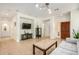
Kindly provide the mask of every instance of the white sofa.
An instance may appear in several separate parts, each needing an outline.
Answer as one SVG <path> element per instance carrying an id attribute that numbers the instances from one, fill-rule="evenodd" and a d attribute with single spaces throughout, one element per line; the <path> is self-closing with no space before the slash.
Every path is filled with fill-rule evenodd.
<path id="1" fill-rule="evenodd" d="M 61 43 L 55 50 L 50 53 L 50 55 L 78 55 L 79 53 L 79 40 L 73 39 L 68 39 L 70 40 L 62 41 Z"/>

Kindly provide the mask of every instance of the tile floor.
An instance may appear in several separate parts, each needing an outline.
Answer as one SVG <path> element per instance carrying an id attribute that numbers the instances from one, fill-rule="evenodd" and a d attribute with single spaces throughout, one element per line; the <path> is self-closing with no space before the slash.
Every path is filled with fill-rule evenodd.
<path id="1" fill-rule="evenodd" d="M 14 39 L 10 38 L 1 38 L 0 41 L 0 55 L 34 55 L 32 54 L 33 50 L 33 45 L 32 47 L 33 43 L 40 41 L 44 39 L 50 39 L 48 38 L 35 39 L 31 39 L 23 40 L 19 42 L 16 42 Z M 38 55 L 42 54 L 42 51 L 36 50 L 37 55 L 40 54 Z M 51 51 L 53 50 L 52 48 Z M 60 42 L 59 40 L 58 42 Z"/>

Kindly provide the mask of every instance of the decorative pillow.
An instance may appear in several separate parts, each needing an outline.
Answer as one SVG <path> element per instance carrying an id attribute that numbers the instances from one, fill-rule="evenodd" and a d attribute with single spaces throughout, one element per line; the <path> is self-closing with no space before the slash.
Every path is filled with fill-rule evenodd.
<path id="1" fill-rule="evenodd" d="M 63 41 L 60 45 L 61 48 L 74 52 L 78 52 L 77 49 L 77 44 L 73 44 L 65 41 Z"/>
<path id="2" fill-rule="evenodd" d="M 77 55 L 77 53 L 75 52 L 69 51 L 71 50 L 64 49 L 60 47 L 57 48 L 49 54 L 52 55 Z"/>
<path id="3" fill-rule="evenodd" d="M 69 39 L 65 41 L 70 43 L 74 44 L 77 44 L 77 40 L 75 39 Z"/>

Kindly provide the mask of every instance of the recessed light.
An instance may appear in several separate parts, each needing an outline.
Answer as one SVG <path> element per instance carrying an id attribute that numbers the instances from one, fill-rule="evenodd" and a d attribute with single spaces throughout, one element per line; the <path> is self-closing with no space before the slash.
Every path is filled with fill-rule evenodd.
<path id="1" fill-rule="evenodd" d="M 35 5 L 37 9 L 39 6 L 38 4 Z"/>
<path id="2" fill-rule="evenodd" d="M 48 9 L 49 14 L 53 13 L 52 12 L 51 9 Z"/>

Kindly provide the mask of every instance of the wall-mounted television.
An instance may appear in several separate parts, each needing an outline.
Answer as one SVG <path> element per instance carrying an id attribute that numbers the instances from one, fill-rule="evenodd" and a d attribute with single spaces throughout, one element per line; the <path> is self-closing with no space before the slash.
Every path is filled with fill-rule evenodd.
<path id="1" fill-rule="evenodd" d="M 22 25 L 22 29 L 31 29 L 31 24 L 27 23 L 23 23 Z"/>

